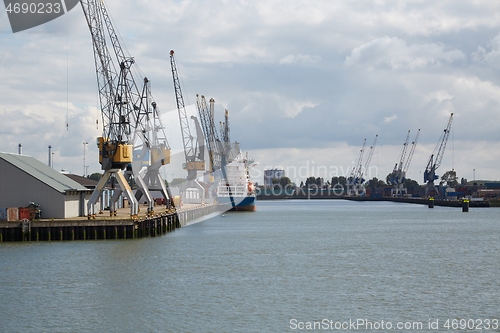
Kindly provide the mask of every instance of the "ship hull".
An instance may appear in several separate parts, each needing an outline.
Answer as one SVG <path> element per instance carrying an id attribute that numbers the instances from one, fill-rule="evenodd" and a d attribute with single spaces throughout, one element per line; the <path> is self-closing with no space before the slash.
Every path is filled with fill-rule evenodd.
<path id="1" fill-rule="evenodd" d="M 234 207 L 232 202 L 231 201 L 230 197 L 218 197 L 217 200 L 220 204 L 227 205 L 229 209 L 227 210 L 232 211 L 255 211 L 256 209 L 256 197 L 254 196 L 248 196 L 244 197 L 233 197 Z"/>

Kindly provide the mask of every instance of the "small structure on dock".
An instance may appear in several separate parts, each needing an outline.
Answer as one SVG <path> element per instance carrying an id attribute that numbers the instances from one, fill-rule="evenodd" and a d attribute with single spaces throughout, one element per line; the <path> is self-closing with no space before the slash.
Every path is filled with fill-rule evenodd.
<path id="1" fill-rule="evenodd" d="M 70 218 L 86 215 L 86 203 L 92 192 L 92 191 L 34 158 L 26 155 L 22 155 L 0 152 L 0 207 L 27 207 L 30 202 L 35 202 L 40 206 L 44 218 Z"/>

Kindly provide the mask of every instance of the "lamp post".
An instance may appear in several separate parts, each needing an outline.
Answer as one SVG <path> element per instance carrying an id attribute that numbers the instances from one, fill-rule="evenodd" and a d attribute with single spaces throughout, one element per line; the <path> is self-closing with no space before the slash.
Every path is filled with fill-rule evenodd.
<path id="1" fill-rule="evenodd" d="M 84 168 L 83 177 L 87 176 L 86 175 L 86 163 L 85 159 L 86 153 L 86 144 L 87 146 L 88 142 L 83 142 L 83 170 Z"/>

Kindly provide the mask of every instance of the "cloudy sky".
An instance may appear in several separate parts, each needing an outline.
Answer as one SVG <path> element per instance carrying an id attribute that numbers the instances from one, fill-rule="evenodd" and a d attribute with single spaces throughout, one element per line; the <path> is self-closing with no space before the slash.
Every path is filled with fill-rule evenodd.
<path id="1" fill-rule="evenodd" d="M 459 177 L 500 180 L 500 18 L 500 1 L 420 0 L 394 1 L 272 0 L 150 1 L 107 0 L 108 9 L 128 51 L 151 81 L 156 101 L 169 120 L 165 127 L 173 147 L 178 140 L 179 123 L 175 116 L 175 102 L 168 53 L 174 48 L 187 104 L 196 102 L 196 93 L 215 98 L 217 115 L 221 120 L 225 107 L 230 112 L 231 140 L 237 140 L 258 164 L 253 173 L 255 180 L 262 183 L 261 170 L 272 167 L 284 168 L 293 180 L 299 181 L 308 176 L 329 177 L 348 173 L 357 159 L 363 140 L 369 145 L 379 136 L 372 162 L 371 176 L 385 179 L 397 161 L 408 130 L 414 135 L 421 129 L 419 142 L 409 170 L 409 177 L 421 182 L 424 169 L 453 111 L 454 117 L 452 130 L 439 174 L 455 168 Z M 77 6 L 67 14 L 49 23 L 26 31 L 13 34 L 4 8 L 0 8 L 0 151 L 16 153 L 19 142 L 23 144 L 23 153 L 47 162 L 48 144 L 53 146 L 55 168 L 83 175 L 83 142 L 87 142 L 86 161 L 90 173 L 100 171 L 94 138 L 102 133 L 95 120 L 100 118 L 92 46 L 90 36 L 81 7 Z"/>

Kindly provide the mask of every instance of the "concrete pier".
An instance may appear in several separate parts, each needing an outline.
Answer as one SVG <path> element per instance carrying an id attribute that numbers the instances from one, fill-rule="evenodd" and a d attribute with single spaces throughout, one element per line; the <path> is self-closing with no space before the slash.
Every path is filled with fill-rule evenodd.
<path id="1" fill-rule="evenodd" d="M 189 222 L 218 211 L 218 205 L 187 205 L 176 211 L 167 211 L 149 216 L 143 215 L 134 220 L 127 215 L 129 209 L 122 209 L 117 212 L 117 216 L 105 216 L 110 213 L 106 211 L 90 221 L 85 216 L 72 219 L 44 219 L 31 221 L 27 220 L 12 222 L 0 221 L 0 242 L 17 241 L 49 241 L 90 240 L 119 239 L 133 239 L 147 237 L 157 237 L 185 226 Z"/>

